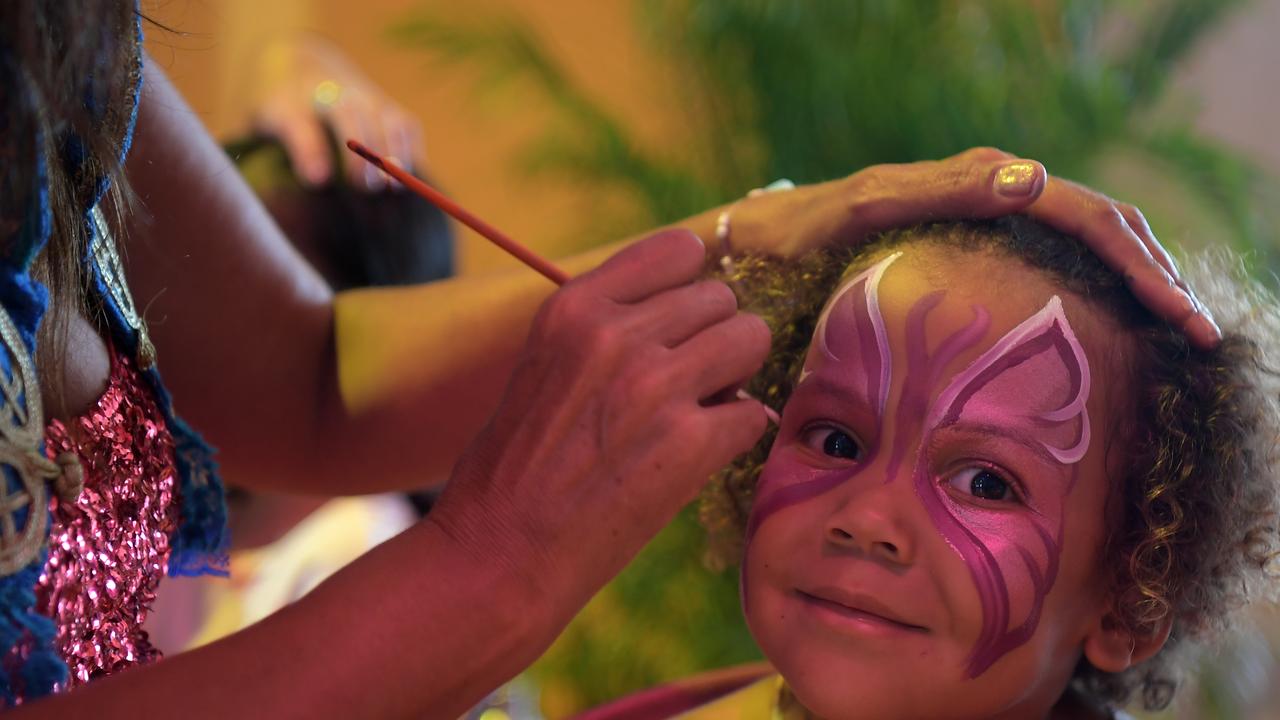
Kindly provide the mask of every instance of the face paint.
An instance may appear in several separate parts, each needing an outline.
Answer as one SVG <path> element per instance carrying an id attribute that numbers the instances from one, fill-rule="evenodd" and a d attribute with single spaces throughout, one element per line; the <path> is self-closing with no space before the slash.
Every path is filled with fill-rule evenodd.
<path id="1" fill-rule="evenodd" d="M 1041 311 L 1019 325 L 954 378 L 933 404 L 926 429 L 928 436 L 950 427 L 997 428 L 997 432 L 1025 437 L 1061 465 L 1075 464 L 1085 456 L 1091 436 L 1085 405 L 1091 385 L 1087 359 L 1064 314 L 1060 299 L 1055 296 Z M 1042 487 L 1041 512 L 987 512 L 955 501 L 930 474 L 921 452 L 913 476 L 914 488 L 936 528 L 964 560 L 977 587 L 983 609 L 983 628 L 968 663 L 969 677 L 976 677 L 1009 651 L 1029 640 L 1037 625 L 1045 598 L 1056 578 L 1062 542 L 1063 501 L 1074 483 L 1074 473 L 1058 488 Z M 1013 595 L 1030 600 L 1025 616 L 1012 628 L 1011 600 Z M 917 351 L 924 343 L 921 326 L 908 328 L 910 351 Z M 1010 581 L 1017 583 L 1016 593 L 1011 592 Z"/>
<path id="2" fill-rule="evenodd" d="M 876 437 L 866 439 L 865 455 L 856 467 L 842 472 L 824 473 L 805 481 L 784 483 L 767 473 L 763 473 L 757 486 L 758 499 L 753 505 L 746 534 L 747 547 L 760 524 L 778 510 L 821 494 L 851 477 L 873 460 L 876 454 L 891 382 L 891 359 L 885 323 L 879 309 L 878 287 L 883 275 L 902 252 L 895 252 L 838 288 L 818 320 L 809 354 L 799 377 L 798 388 L 816 371 L 831 368 L 830 375 L 846 386 L 850 395 L 862 398 L 872 409 L 877 430 Z"/>
<path id="3" fill-rule="evenodd" d="M 935 528 L 964 562 L 977 589 L 983 612 L 982 628 L 965 667 L 969 677 L 980 675 L 1004 654 L 1028 641 L 1037 627 L 1043 603 L 1057 576 L 1065 501 L 1075 478 L 1063 468 L 1078 462 L 1087 453 L 1090 432 L 1085 406 L 1089 390 L 1089 371 L 1083 350 L 1066 320 L 1060 300 L 1055 296 L 1042 310 L 1013 329 L 934 394 L 943 381 L 942 373 L 962 354 L 980 343 L 990 327 L 990 313 L 975 305 L 973 319 L 929 350 L 924 326 L 931 312 L 941 304 L 946 294 L 940 291 L 919 298 L 907 312 L 904 376 L 884 482 L 891 483 L 912 451 L 912 488 Z M 875 462 L 879 453 L 891 377 L 891 360 L 884 320 L 879 311 L 878 284 L 897 253 L 839 287 L 820 318 L 797 389 L 819 372 L 822 383 L 836 383 L 839 393 L 863 400 L 874 416 L 874 430 L 857 462 L 840 468 L 805 468 L 786 462 L 765 464 L 747 530 L 747 549 L 764 520 L 786 507 L 818 496 L 854 478 Z M 956 499 L 933 474 L 928 455 L 935 435 L 976 430 L 1000 441 L 1034 445 L 1061 483 L 1040 483 L 1034 508 L 994 509 Z"/>

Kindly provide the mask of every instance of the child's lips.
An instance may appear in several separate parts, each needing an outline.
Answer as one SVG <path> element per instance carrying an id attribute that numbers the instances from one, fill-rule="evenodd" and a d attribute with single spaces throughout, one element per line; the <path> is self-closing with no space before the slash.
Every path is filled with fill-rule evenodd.
<path id="1" fill-rule="evenodd" d="M 911 622 L 884 603 L 871 596 L 861 593 L 851 592 L 835 586 L 824 586 L 805 590 L 795 590 L 801 601 L 838 621 L 851 622 L 860 627 L 882 628 L 893 631 L 920 633 L 929 633 L 928 628 Z"/>

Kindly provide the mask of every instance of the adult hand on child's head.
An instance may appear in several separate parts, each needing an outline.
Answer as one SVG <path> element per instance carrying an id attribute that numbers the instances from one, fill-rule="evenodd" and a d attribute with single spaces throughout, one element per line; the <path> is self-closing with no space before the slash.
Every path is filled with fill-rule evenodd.
<path id="1" fill-rule="evenodd" d="M 763 193 L 732 207 L 730 240 L 733 251 L 753 250 L 791 256 L 836 241 L 855 243 L 872 233 L 931 220 L 997 217 L 1022 211 L 1081 240 L 1115 271 L 1123 275 L 1137 298 L 1159 316 L 1183 331 L 1194 345 L 1208 350 L 1222 337 L 1212 319 L 1179 276 L 1177 268 L 1152 233 L 1139 210 L 1077 184 L 1048 176 L 1042 164 L 990 148 L 975 148 L 942 160 L 871 166 L 842 179 L 781 192 Z"/>
<path id="2" fill-rule="evenodd" d="M 315 36 L 300 34 L 277 38 L 265 45 L 255 59 L 249 75 L 250 122 L 254 132 L 279 139 L 300 179 L 308 185 L 320 185 L 330 181 L 339 169 L 333 165 L 346 159 L 346 153 L 336 155 L 327 133 L 331 132 L 340 145 L 348 138 L 356 139 L 403 166 L 411 167 L 423 159 L 422 129 L 418 121 L 331 44 Z M 343 163 L 348 181 L 355 188 L 373 191 L 384 189 L 388 181 L 371 164 L 355 160 Z"/>
<path id="3" fill-rule="evenodd" d="M 483 562 L 509 563 L 513 571 L 526 575 L 535 594 L 549 597 L 557 619 L 565 621 L 688 502 L 693 499 L 713 471 L 753 445 L 765 428 L 764 407 L 752 400 L 712 402 L 722 391 L 746 380 L 759 369 L 770 347 L 769 331 L 760 318 L 738 312 L 735 296 L 724 283 L 700 279 L 706 247 L 690 232 L 670 229 L 628 247 L 596 269 L 570 281 L 541 307 L 498 411 L 459 462 L 439 502 L 428 518 Z"/>

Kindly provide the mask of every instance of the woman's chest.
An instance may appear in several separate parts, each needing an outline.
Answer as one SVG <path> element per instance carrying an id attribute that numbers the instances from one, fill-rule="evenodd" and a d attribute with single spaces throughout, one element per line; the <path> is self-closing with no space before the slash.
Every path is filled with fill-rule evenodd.
<path id="1" fill-rule="evenodd" d="M 90 409 L 106 390 L 111 370 L 110 355 L 106 344 L 93 324 L 81 312 L 74 312 L 67 317 L 65 343 L 52 343 L 53 347 L 61 344 L 62 358 L 43 356 L 39 359 L 41 392 L 46 419 L 66 422 Z"/>

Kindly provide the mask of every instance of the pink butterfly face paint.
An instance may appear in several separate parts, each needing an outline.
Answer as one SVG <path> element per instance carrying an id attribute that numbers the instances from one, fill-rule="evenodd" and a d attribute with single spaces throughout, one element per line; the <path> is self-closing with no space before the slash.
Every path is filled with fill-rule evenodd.
<path id="1" fill-rule="evenodd" d="M 932 344 L 925 330 L 947 297 L 944 290 L 920 293 L 898 315 L 896 333 L 880 311 L 879 286 L 901 253 L 895 253 L 840 286 L 820 316 L 795 396 L 811 415 L 825 402 L 837 405 L 828 414 L 844 418 L 861 445 L 857 461 L 834 465 L 797 462 L 777 445 L 762 474 L 747 531 L 747 553 L 765 521 L 790 508 L 821 497 L 848 483 L 873 483 L 910 489 L 892 496 L 917 507 L 900 515 L 917 517 L 963 561 L 981 603 L 981 627 L 965 662 L 964 675 L 977 678 L 1008 652 L 1028 642 L 1038 627 L 1046 598 L 1058 575 L 1067 499 L 1076 481 L 1078 465 L 1090 447 L 1090 422 L 1085 407 L 1091 383 L 1088 361 L 1057 295 L 993 342 L 986 338 L 992 322 L 988 309 L 972 304 L 967 322 L 953 322 Z M 974 498 L 966 482 L 986 471 L 1016 475 L 1017 504 Z"/>
<path id="2" fill-rule="evenodd" d="M 1090 425 L 1085 406 L 1091 385 L 1087 359 L 1063 312 L 1060 299 L 1055 295 L 1042 310 L 1013 329 L 951 380 L 932 403 L 926 418 L 924 448 L 930 447 L 937 435 L 948 432 L 994 437 L 1023 446 L 1024 451 L 1041 457 L 1041 465 L 1073 466 L 1084 457 L 1090 442 Z M 920 452 L 911 476 L 915 491 L 937 530 L 965 561 L 979 593 L 983 611 L 982 632 L 968 662 L 968 676 L 976 677 L 1009 651 L 1027 642 L 1035 631 L 1047 595 L 1056 578 L 1061 550 L 1065 500 L 1075 482 L 1075 473 L 1047 471 L 1027 480 L 1027 512 L 995 509 L 967 502 L 934 478 L 927 453 Z M 932 379 L 944 363 L 924 353 L 923 320 L 927 310 L 921 313 L 920 324 L 908 325 L 909 385 L 916 373 Z M 898 432 L 894 458 L 900 457 L 908 432 Z M 900 431 L 908 428 L 915 418 L 906 413 L 898 415 Z"/>
<path id="3" fill-rule="evenodd" d="M 879 448 L 879 429 L 882 425 L 890 389 L 891 359 L 886 327 L 878 305 L 878 286 L 888 268 L 902 253 L 894 253 L 840 286 L 832 296 L 817 323 L 810 351 L 800 377 L 800 384 L 818 372 L 833 380 L 842 392 L 860 399 L 858 406 L 868 412 L 867 425 L 876 429 L 874 435 L 866 440 L 866 456 L 858 468 L 866 467 Z M 782 508 L 823 493 L 848 478 L 848 473 L 821 472 L 805 477 L 782 474 L 762 474 L 757 490 L 758 496 L 747 528 L 747 543 L 754 535 L 760 522 Z"/>

